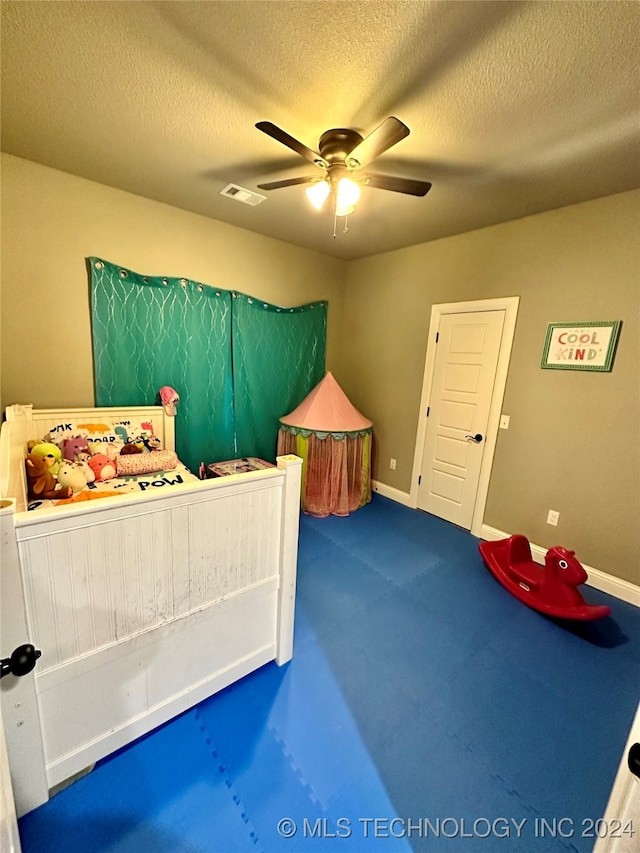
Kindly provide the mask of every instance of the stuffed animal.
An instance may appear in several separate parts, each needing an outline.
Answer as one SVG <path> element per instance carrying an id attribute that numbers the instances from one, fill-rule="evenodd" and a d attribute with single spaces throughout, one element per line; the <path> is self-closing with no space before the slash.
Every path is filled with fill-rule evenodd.
<path id="1" fill-rule="evenodd" d="M 112 461 L 104 454 L 98 454 L 91 457 L 89 461 L 89 465 L 95 475 L 97 481 L 113 479 L 116 475 L 116 469 Z"/>
<path id="2" fill-rule="evenodd" d="M 28 450 L 30 455 L 35 455 L 44 459 L 52 476 L 56 476 L 62 457 L 61 450 L 55 444 L 38 440 L 28 441 Z"/>
<path id="3" fill-rule="evenodd" d="M 88 441 L 90 454 L 95 455 L 105 455 L 113 461 L 119 454 L 125 443 L 120 439 L 116 439 L 112 442 L 93 441 L 91 440 Z"/>
<path id="4" fill-rule="evenodd" d="M 25 463 L 28 487 L 28 496 L 30 500 L 53 499 L 66 499 L 72 495 L 72 489 L 68 487 L 56 488 L 56 481 L 50 471 L 51 467 L 44 456 L 32 453 L 27 456 Z"/>
<path id="5" fill-rule="evenodd" d="M 76 455 L 76 462 L 82 468 L 87 484 L 95 482 L 95 474 L 89 465 L 89 461 L 91 457 L 90 453 L 81 452 Z"/>
<path id="6" fill-rule="evenodd" d="M 63 461 L 60 466 L 57 477 L 59 485 L 63 487 L 69 487 L 73 493 L 79 492 L 88 484 L 81 465 L 67 461 Z"/>
<path id="7" fill-rule="evenodd" d="M 89 454 L 89 447 L 87 437 L 75 436 L 64 440 L 62 454 L 64 459 L 72 462 L 77 461 L 77 457 L 79 453 L 85 453 Z"/>
<path id="8" fill-rule="evenodd" d="M 143 452 L 142 447 L 135 443 L 130 442 L 126 444 L 122 447 L 120 451 L 120 455 L 137 454 Z"/>
<path id="9" fill-rule="evenodd" d="M 142 438 L 145 449 L 150 452 L 153 451 L 161 451 L 161 439 L 154 435 Z"/>
<path id="10" fill-rule="evenodd" d="M 177 406 L 180 399 L 178 392 L 170 386 L 163 386 L 159 391 L 160 400 L 166 414 L 170 416 L 175 416 L 177 411 Z"/>

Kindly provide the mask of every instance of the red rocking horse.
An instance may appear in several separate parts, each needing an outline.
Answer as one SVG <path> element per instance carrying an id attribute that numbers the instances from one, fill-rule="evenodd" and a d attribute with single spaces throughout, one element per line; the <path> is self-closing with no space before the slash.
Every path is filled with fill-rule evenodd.
<path id="1" fill-rule="evenodd" d="M 486 565 L 499 582 L 512 594 L 526 605 L 548 616 L 581 621 L 598 619 L 610 615 L 610 607 L 603 605 L 590 605 L 585 602 L 577 587 L 587 581 L 587 573 L 575 557 L 575 553 L 560 546 L 553 546 L 546 554 L 544 567 L 537 565 L 532 559 L 530 546 L 527 538 L 521 535 L 513 535 L 507 539 L 491 542 L 481 542 L 478 547 Z"/>

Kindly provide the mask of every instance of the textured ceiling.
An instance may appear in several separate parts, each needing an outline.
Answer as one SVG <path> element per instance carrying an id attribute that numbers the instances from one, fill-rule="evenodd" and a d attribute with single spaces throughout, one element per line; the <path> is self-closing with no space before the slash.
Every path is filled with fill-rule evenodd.
<path id="1" fill-rule="evenodd" d="M 2 0 L 2 151 L 298 245 L 344 258 L 362 257 L 640 186 L 640 4 L 631 2 L 403 2 L 299 0 L 295 2 L 47 2 Z M 301 186 L 269 191 L 263 204 L 252 208 L 218 195 L 230 181 L 255 191 L 257 183 L 310 174 L 314 166 L 253 127 L 257 121 L 270 120 L 316 151 L 320 134 L 331 127 L 351 127 L 366 135 L 392 114 L 410 126 L 412 134 L 375 160 L 371 171 L 431 181 L 434 187 L 424 199 L 366 187 L 346 233 L 333 238 L 332 214 L 312 211 Z"/>

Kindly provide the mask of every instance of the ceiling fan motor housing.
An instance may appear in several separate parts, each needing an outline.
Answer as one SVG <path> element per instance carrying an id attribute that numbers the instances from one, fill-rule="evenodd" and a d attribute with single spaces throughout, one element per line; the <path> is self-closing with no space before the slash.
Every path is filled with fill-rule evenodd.
<path id="1" fill-rule="evenodd" d="M 329 164 L 339 162 L 343 164 L 350 153 L 364 139 L 358 132 L 351 129 L 341 128 L 326 130 L 319 139 L 319 151 L 322 156 Z"/>

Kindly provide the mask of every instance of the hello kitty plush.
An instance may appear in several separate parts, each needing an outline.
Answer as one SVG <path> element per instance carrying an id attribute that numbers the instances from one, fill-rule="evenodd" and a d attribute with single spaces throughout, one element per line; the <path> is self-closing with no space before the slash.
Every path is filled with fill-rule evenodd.
<path id="1" fill-rule="evenodd" d="M 178 392 L 170 386 L 163 386 L 159 391 L 160 400 L 166 414 L 171 416 L 175 416 L 177 411 L 177 406 L 180 399 Z"/>

